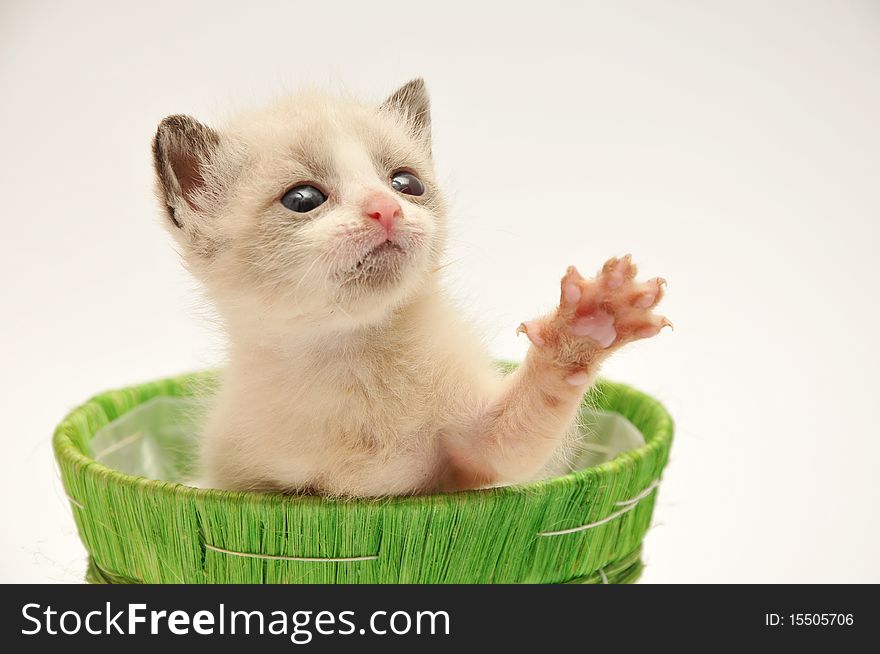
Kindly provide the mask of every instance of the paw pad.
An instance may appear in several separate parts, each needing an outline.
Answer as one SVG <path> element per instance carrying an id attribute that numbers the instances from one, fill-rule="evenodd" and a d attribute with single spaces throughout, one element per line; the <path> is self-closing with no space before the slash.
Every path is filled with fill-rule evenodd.
<path id="1" fill-rule="evenodd" d="M 607 349 L 633 340 L 655 336 L 664 326 L 672 326 L 664 317 L 656 315 L 650 310 L 659 303 L 664 294 L 665 280 L 659 277 L 643 282 L 635 282 L 637 268 L 630 255 L 619 258 L 613 258 L 606 262 L 595 279 L 586 279 L 573 267 L 569 268 L 562 280 L 560 307 L 553 322 L 557 331 L 568 334 L 576 339 L 585 339 L 602 349 Z"/>

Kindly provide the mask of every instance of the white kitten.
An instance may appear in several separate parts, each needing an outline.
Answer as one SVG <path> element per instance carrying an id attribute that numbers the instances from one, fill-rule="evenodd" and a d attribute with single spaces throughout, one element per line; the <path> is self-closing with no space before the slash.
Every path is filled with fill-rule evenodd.
<path id="1" fill-rule="evenodd" d="M 585 280 L 571 267 L 563 279 L 560 306 L 552 315 L 520 325 L 533 344 L 522 367 L 506 379 L 497 372 L 480 343 L 437 286 L 437 270 L 446 239 L 446 209 L 431 162 L 429 103 L 423 81 L 414 79 L 378 106 L 316 94 L 300 94 L 267 108 L 243 115 L 222 130 L 211 129 L 186 116 L 170 116 L 160 124 L 154 143 L 157 189 L 188 268 L 203 282 L 225 321 L 230 340 L 230 360 L 205 432 L 202 462 L 210 485 L 233 489 L 268 489 L 359 496 L 423 493 L 529 480 L 539 474 L 566 438 L 583 394 L 606 356 L 626 342 L 655 335 L 667 321 L 649 311 L 662 296 L 662 279 L 637 284 L 630 257 L 609 260 L 596 280 Z"/>

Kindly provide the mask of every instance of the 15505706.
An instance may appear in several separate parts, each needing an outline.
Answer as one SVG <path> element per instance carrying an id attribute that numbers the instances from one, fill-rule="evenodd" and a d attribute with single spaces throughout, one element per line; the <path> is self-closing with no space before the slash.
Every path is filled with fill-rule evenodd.
<path id="1" fill-rule="evenodd" d="M 854 621 L 853 614 L 849 613 L 845 614 L 841 613 L 793 613 L 789 615 L 790 623 L 793 626 L 851 626 Z"/>

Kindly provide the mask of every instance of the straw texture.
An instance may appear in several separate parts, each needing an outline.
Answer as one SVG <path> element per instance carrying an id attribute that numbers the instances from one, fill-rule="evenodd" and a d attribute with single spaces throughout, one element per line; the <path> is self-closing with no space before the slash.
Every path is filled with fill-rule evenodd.
<path id="1" fill-rule="evenodd" d="M 418 497 L 342 501 L 304 496 L 200 489 L 127 475 L 108 468 L 90 458 L 89 441 L 98 429 L 140 404 L 158 395 L 191 396 L 212 383 L 212 373 L 197 373 L 104 393 L 71 412 L 55 431 L 54 450 L 81 539 L 90 555 L 87 580 L 97 583 L 623 583 L 635 582 L 641 570 L 640 546 L 650 522 L 657 489 L 644 493 L 660 476 L 667 461 L 673 433 L 672 419 L 657 401 L 623 384 L 601 381 L 585 401 L 598 408 L 615 411 L 629 419 L 645 435 L 646 445 L 598 466 L 521 486 Z M 542 535 L 598 522 L 598 526 L 560 535 Z"/>

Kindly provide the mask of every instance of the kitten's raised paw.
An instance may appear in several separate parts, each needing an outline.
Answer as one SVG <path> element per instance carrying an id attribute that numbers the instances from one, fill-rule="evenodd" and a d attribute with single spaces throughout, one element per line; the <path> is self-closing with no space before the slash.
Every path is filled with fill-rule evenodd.
<path id="1" fill-rule="evenodd" d="M 520 328 L 537 348 L 548 352 L 565 365 L 575 367 L 588 364 L 599 354 L 607 354 L 628 342 L 654 336 L 665 326 L 673 326 L 666 318 L 655 314 L 652 310 L 662 298 L 666 282 L 661 278 L 654 278 L 644 282 L 635 282 L 637 269 L 630 256 L 613 258 L 606 262 L 595 279 L 585 279 L 573 266 L 569 267 L 561 282 L 560 305 L 556 312 L 543 320 L 523 323 Z"/>

